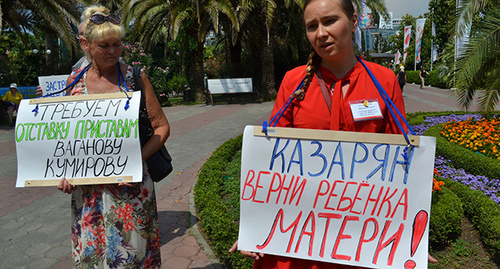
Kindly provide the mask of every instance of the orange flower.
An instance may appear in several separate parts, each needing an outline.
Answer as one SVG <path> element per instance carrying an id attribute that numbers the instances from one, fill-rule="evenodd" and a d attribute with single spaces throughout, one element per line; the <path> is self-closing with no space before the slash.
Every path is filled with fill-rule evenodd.
<path id="1" fill-rule="evenodd" d="M 486 156 L 496 159 L 500 158 L 500 153 L 497 147 L 500 136 L 500 120 L 497 118 L 474 120 L 471 117 L 470 119 L 460 122 L 451 121 L 446 124 L 443 124 L 443 128 L 441 135 L 449 141 L 481 153 Z"/>
<path id="2" fill-rule="evenodd" d="M 437 181 L 434 177 L 433 179 L 433 192 L 437 191 L 441 191 L 441 186 L 445 185 L 446 184 L 442 181 Z"/>

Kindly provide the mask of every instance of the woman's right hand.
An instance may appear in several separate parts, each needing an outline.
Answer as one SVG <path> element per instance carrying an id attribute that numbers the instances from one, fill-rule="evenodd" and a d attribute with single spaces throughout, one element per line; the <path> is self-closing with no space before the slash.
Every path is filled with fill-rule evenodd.
<path id="1" fill-rule="evenodd" d="M 264 256 L 264 254 L 263 253 L 259 253 L 251 252 L 243 250 L 240 250 L 240 253 L 248 259 L 257 260 L 258 260 Z M 238 244 L 238 240 L 236 240 L 236 241 L 233 245 L 229 251 L 231 253 L 235 252 L 237 250 Z"/>
<path id="2" fill-rule="evenodd" d="M 64 178 L 62 178 L 60 182 L 57 186 L 57 189 L 62 191 L 64 193 L 71 194 L 73 190 L 75 190 L 77 186 L 72 184 Z"/>
<path id="3" fill-rule="evenodd" d="M 36 95 L 37 97 L 42 96 L 43 92 L 43 91 L 40 85 L 37 86 Z"/>

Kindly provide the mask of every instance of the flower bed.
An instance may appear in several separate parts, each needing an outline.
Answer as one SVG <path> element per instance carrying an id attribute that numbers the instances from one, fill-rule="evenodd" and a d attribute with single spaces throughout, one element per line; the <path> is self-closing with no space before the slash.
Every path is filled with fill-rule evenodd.
<path id="1" fill-rule="evenodd" d="M 481 155 L 475 154 L 470 158 L 479 158 L 479 160 L 473 161 L 466 157 L 467 153 L 458 152 L 458 147 L 451 148 L 451 150 L 456 158 L 452 156 L 437 156 L 441 152 L 438 146 L 435 162 L 435 167 L 442 177 L 448 178 L 471 187 L 471 189 L 480 190 L 498 204 L 500 205 L 500 196 L 497 195 L 500 188 L 500 177 L 491 177 L 496 175 L 490 171 L 495 167 L 500 167 L 498 161 L 487 158 Z M 418 135 L 432 135 L 436 136 L 436 133 L 441 134 L 441 131 L 433 130 L 435 132 L 425 132 L 432 126 L 440 124 L 467 122 L 469 126 L 474 122 L 479 122 L 484 123 L 483 116 L 479 114 L 468 114 L 460 115 L 450 114 L 452 115 L 434 116 L 426 117 L 424 123 L 412 126 Z M 466 166 L 459 165 L 459 169 L 453 167 L 452 163 L 456 160 L 449 160 L 454 159 L 468 161 Z M 449 145 L 443 147 L 450 150 Z M 477 171 L 482 174 L 470 173 Z M 468 144 L 471 144 L 470 139 L 468 139 Z M 437 143 L 441 142 L 438 137 Z M 453 130 L 452 126 L 449 130 Z"/>
<path id="2" fill-rule="evenodd" d="M 476 152 L 495 159 L 500 159 L 500 153 L 498 147 L 498 143 L 500 140 L 500 120 L 497 118 L 484 118 L 477 120 L 472 118 L 464 121 L 453 121 L 443 124 L 443 128 L 441 132 L 441 135 L 451 142 L 465 147 Z"/>
<path id="3" fill-rule="evenodd" d="M 452 115 L 431 116 L 427 117 L 421 116 L 417 116 L 413 121 L 420 123 L 413 126 L 418 135 L 436 136 L 436 150 L 435 167 L 445 183 L 445 186 L 454 192 L 460 199 L 464 209 L 464 213 L 471 221 L 481 237 L 481 240 L 490 253 L 497 264 L 500 263 L 500 199 L 497 192 L 500 188 L 500 162 L 496 159 L 489 158 L 481 154 L 477 154 L 470 150 L 455 143 L 449 141 L 440 135 L 443 127 L 442 123 L 464 121 L 472 119 L 479 122 L 484 116 L 477 114 L 466 114 L 460 115 L 450 114 Z M 433 214 L 437 212 L 431 212 L 431 223 Z"/>

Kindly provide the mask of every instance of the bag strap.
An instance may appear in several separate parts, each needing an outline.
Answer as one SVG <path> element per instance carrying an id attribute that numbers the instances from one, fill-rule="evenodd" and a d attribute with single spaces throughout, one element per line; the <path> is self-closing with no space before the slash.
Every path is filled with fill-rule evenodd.
<path id="1" fill-rule="evenodd" d="M 141 67 L 136 65 L 134 66 L 133 67 L 133 74 L 134 80 L 136 87 L 134 91 L 142 91 L 142 86 L 140 82 L 141 82 Z"/>
<path id="2" fill-rule="evenodd" d="M 415 131 L 412 128 L 398 109 L 392 100 L 368 67 L 366 65 L 359 57 L 358 61 L 364 66 L 366 70 L 380 94 L 386 105 L 390 113 L 396 122 L 399 129 L 403 134 L 408 144 L 411 144 L 406 132 L 404 130 L 399 119 L 401 119 L 406 126 L 407 130 L 411 132 L 411 134 L 416 135 Z M 398 114 L 399 118 L 396 116 L 395 112 Z"/>
<path id="3" fill-rule="evenodd" d="M 304 83 L 305 78 L 305 76 L 297 87 L 293 92 L 291 96 L 289 97 L 285 103 L 280 109 L 277 114 L 273 116 L 269 122 L 269 124 L 265 121 L 263 121 L 263 127 L 262 131 L 267 135 L 267 127 L 272 125 L 274 128 L 279 121 L 283 114 L 289 106 L 293 100 L 294 99 L 293 94 L 294 93 L 302 88 Z"/>
<path id="4" fill-rule="evenodd" d="M 140 109 L 142 110 L 146 110 L 144 92 L 142 91 L 141 78 L 141 66 L 134 65 L 133 68 L 133 76 L 135 84 L 135 88 L 134 91 L 141 91 L 141 98 Z"/>

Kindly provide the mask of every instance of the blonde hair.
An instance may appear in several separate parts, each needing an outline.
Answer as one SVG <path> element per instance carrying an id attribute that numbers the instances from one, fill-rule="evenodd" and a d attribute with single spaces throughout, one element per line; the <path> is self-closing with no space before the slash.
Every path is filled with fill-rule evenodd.
<path id="1" fill-rule="evenodd" d="M 88 42 L 99 41 L 108 38 L 113 37 L 123 39 L 125 35 L 125 30 L 123 26 L 114 24 L 107 21 L 102 24 L 95 24 L 90 21 L 90 16 L 97 12 L 102 13 L 107 16 L 110 15 L 110 10 L 103 6 L 90 6 L 84 10 L 82 14 L 83 22 L 85 25 L 84 36 Z"/>
<path id="2" fill-rule="evenodd" d="M 314 50 L 310 53 L 309 58 L 307 63 L 306 74 L 304 80 L 303 87 L 299 90 L 295 91 L 292 96 L 296 99 L 300 101 L 304 100 L 305 94 L 314 76 L 316 70 L 319 66 L 322 58 L 317 54 L 315 50 Z"/>

